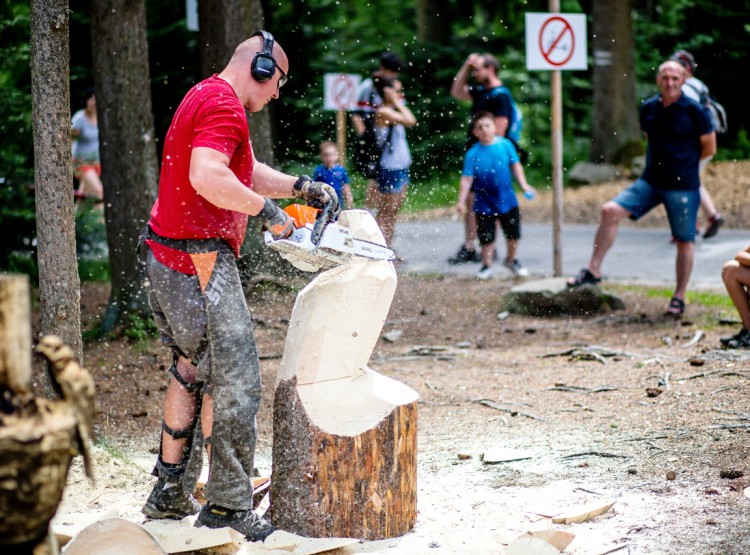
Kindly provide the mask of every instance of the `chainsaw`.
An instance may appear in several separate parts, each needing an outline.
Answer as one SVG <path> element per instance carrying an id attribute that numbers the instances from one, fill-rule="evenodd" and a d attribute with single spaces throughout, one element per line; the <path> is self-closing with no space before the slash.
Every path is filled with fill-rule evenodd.
<path id="1" fill-rule="evenodd" d="M 321 209 L 299 204 L 293 204 L 284 209 L 294 222 L 294 232 L 284 239 L 274 239 L 270 232 L 264 231 L 264 240 L 267 245 L 280 253 L 281 257 L 289 261 L 292 265 L 301 270 L 311 272 L 330 269 L 348 263 L 355 257 L 374 260 L 387 261 L 395 260 L 396 256 L 393 250 L 384 245 L 354 237 L 351 230 L 337 222 L 337 216 L 331 203 Z"/>

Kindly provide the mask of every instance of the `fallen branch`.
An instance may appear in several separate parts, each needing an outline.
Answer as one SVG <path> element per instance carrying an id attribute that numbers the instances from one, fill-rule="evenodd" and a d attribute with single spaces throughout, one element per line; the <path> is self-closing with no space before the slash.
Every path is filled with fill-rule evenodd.
<path id="1" fill-rule="evenodd" d="M 594 451 L 585 452 L 577 453 L 569 455 L 562 457 L 563 460 L 568 459 L 579 458 L 589 456 L 596 456 L 604 458 L 621 458 L 626 459 L 631 457 L 628 456 L 611 453 Z"/>
<path id="2" fill-rule="evenodd" d="M 687 343 L 683 345 L 684 348 L 689 347 L 694 345 L 700 341 L 705 337 L 705 332 L 702 330 L 697 330 L 691 340 Z"/>
<path id="3" fill-rule="evenodd" d="M 473 402 L 499 411 L 508 413 L 512 416 L 523 416 L 534 420 L 543 421 L 543 419 L 531 414 L 518 411 L 518 410 L 501 407 L 489 400 L 485 399 L 474 400 Z"/>

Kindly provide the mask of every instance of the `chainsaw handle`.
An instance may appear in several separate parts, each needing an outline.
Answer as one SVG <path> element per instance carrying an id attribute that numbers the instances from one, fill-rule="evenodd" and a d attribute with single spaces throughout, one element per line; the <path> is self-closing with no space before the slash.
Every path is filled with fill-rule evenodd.
<path id="1" fill-rule="evenodd" d="M 328 202 L 318 215 L 311 234 L 311 240 L 313 244 L 318 245 L 322 236 L 323 231 L 327 223 L 334 220 L 337 214 L 334 210 L 334 202 L 333 199 Z"/>

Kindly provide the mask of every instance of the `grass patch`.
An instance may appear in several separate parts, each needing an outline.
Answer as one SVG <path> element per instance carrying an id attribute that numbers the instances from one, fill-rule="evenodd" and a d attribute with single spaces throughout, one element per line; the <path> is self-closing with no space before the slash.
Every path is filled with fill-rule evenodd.
<path id="1" fill-rule="evenodd" d="M 695 323 L 707 328 L 712 328 L 719 325 L 719 319 L 735 320 L 739 318 L 735 307 L 728 295 L 722 292 L 707 290 L 687 291 L 686 298 L 686 303 L 689 312 L 691 305 L 696 311 L 686 313 Z M 606 287 L 615 291 L 630 292 L 640 296 L 655 299 L 664 299 L 665 307 L 673 294 L 673 289 L 668 287 L 660 287 L 618 284 L 613 284 Z"/>
<path id="2" fill-rule="evenodd" d="M 109 457 L 128 463 L 132 463 L 132 461 L 124 451 L 109 438 L 105 436 L 94 437 L 94 445 L 106 453 Z"/>
<path id="3" fill-rule="evenodd" d="M 108 258 L 98 259 L 84 259 L 78 258 L 78 268 L 79 276 L 81 281 L 98 282 L 106 283 L 110 281 L 110 271 Z"/>

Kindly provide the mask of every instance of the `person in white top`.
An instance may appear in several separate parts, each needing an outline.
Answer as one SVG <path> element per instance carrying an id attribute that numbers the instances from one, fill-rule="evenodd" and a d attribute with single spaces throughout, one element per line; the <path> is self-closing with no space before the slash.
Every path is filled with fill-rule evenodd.
<path id="1" fill-rule="evenodd" d="M 682 92 L 689 98 L 700 104 L 709 92 L 708 86 L 702 81 L 694 76 L 694 71 L 696 67 L 695 59 L 691 53 L 685 50 L 678 50 L 669 58 L 678 62 L 685 68 L 687 77 L 685 82 L 682 86 Z M 704 183 L 705 169 L 712 157 L 708 157 L 700 161 L 700 176 L 701 180 L 700 191 L 700 205 L 707 220 L 707 226 L 703 234 L 704 239 L 710 238 L 716 235 L 725 220 L 714 204 L 712 199 Z"/>
<path id="2" fill-rule="evenodd" d="M 79 180 L 79 186 L 75 194 L 80 197 L 91 198 L 101 202 L 103 198 L 103 188 L 101 180 L 101 170 L 99 152 L 99 136 L 97 120 L 95 89 L 91 88 L 84 92 L 82 103 L 83 107 L 72 116 L 72 123 L 71 136 L 74 142 L 73 147 L 74 176 Z"/>

